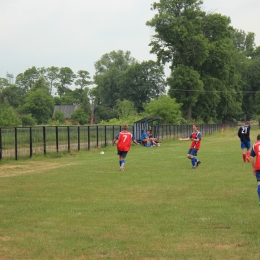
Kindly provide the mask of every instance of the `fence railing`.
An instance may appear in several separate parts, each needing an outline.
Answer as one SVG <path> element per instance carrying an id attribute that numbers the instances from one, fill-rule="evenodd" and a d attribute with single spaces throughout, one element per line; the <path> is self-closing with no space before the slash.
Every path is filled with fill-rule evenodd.
<path id="1" fill-rule="evenodd" d="M 97 126 L 48 126 L 24 127 L 0 128 L 0 161 L 4 158 L 13 158 L 17 161 L 20 156 L 31 158 L 35 154 L 41 153 L 45 155 L 50 152 L 55 152 L 76 150 L 78 151 L 82 149 L 89 150 L 95 148 L 105 147 L 112 144 L 112 141 L 117 133 L 121 131 L 121 126 L 95 125 Z M 159 139 L 183 136 L 189 136 L 192 130 L 192 125 L 161 125 L 159 128 Z M 200 125 L 199 129 L 204 136 L 219 131 L 223 128 L 223 124 L 209 124 L 205 125 Z M 225 124 L 225 127 L 235 127 L 237 124 Z M 133 131 L 133 125 L 129 129 Z"/>

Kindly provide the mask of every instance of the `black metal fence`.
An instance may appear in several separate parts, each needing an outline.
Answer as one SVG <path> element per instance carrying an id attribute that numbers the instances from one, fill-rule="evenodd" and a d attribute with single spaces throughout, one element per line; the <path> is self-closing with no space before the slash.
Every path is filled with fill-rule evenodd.
<path id="1" fill-rule="evenodd" d="M 82 149 L 89 150 L 95 148 L 105 147 L 112 144 L 112 141 L 117 133 L 121 131 L 121 126 L 95 125 L 97 126 L 48 126 L 24 127 L 0 128 L 0 160 L 4 158 L 13 158 L 17 161 L 20 156 L 31 158 L 35 154 L 41 153 L 45 155 L 50 152 L 55 152 L 76 150 L 78 151 Z M 192 130 L 192 125 L 161 125 L 159 131 L 159 139 L 188 136 Z M 217 131 L 221 131 L 223 124 L 209 124 L 205 125 L 200 125 L 200 130 L 203 135 L 211 134 Z M 226 124 L 224 127 L 235 127 L 237 124 Z M 129 130 L 133 132 L 132 125 Z"/>

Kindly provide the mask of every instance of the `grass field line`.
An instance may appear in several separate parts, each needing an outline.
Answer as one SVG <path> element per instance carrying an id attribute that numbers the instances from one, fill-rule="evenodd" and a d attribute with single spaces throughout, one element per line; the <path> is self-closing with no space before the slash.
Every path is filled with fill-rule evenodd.
<path id="1" fill-rule="evenodd" d="M 9 177 L 19 176 L 19 175 L 31 173 L 39 173 L 50 170 L 73 165 L 72 163 L 62 164 L 54 163 L 56 164 L 50 164 L 46 163 L 46 164 L 42 165 L 44 164 L 33 164 L 21 165 L 23 164 L 17 165 L 4 165 L 0 167 L 1 170 L 0 177 L 4 178 Z M 32 167 L 33 167 L 33 169 L 29 168 Z M 23 169 L 26 168 L 26 170 Z"/>

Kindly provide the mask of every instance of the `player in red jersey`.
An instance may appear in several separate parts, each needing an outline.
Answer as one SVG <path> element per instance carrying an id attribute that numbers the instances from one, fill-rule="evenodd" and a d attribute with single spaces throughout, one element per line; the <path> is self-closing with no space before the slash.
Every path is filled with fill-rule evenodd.
<path id="1" fill-rule="evenodd" d="M 253 173 L 256 177 L 257 182 L 258 186 L 257 193 L 258 191 L 259 203 L 258 205 L 260 206 L 260 133 L 257 137 L 257 142 L 254 143 L 250 154 L 250 161 L 253 168 Z"/>
<path id="2" fill-rule="evenodd" d="M 180 141 L 192 141 L 190 148 L 187 155 L 187 158 L 191 160 L 192 165 L 192 169 L 196 169 L 196 167 L 198 167 L 201 162 L 201 161 L 196 158 L 198 150 L 200 149 L 201 137 L 202 137 L 201 133 L 198 129 L 198 125 L 196 124 L 194 124 L 193 127 L 193 131 L 189 138 L 179 138 Z"/>
<path id="3" fill-rule="evenodd" d="M 117 153 L 119 156 L 119 160 L 120 170 L 123 171 L 124 171 L 125 158 L 127 154 L 130 149 L 132 141 L 136 144 L 138 144 L 134 137 L 133 136 L 129 131 L 128 133 L 128 124 L 127 126 L 126 124 L 122 126 L 123 131 L 119 132 L 113 141 L 113 144 L 115 144 L 117 140 L 117 147 L 118 151 Z"/>

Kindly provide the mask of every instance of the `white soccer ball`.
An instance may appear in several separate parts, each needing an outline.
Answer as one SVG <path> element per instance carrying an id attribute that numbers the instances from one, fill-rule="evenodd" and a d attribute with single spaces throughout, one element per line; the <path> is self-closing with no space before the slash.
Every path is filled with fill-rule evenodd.
<path id="1" fill-rule="evenodd" d="M 103 150 L 102 152 L 101 150 L 100 154 L 104 154 Z"/>

